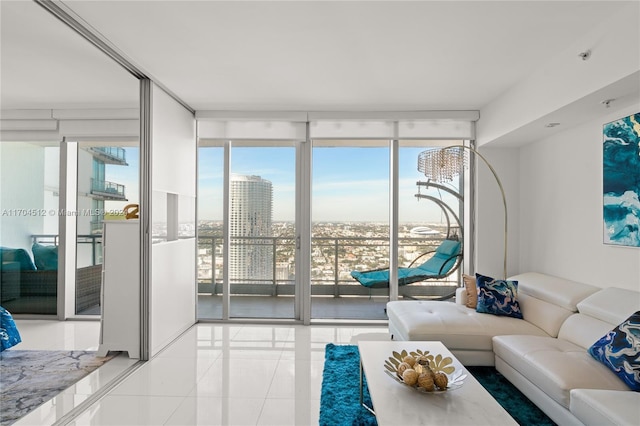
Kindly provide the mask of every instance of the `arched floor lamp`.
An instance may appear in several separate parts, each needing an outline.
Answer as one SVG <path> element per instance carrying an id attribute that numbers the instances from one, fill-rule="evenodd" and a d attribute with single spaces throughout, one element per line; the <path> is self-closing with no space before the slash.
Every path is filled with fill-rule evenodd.
<path id="1" fill-rule="evenodd" d="M 452 181 L 454 177 L 459 175 L 468 165 L 465 153 L 465 149 L 471 152 L 481 158 L 491 171 L 499 187 L 502 197 L 504 208 L 504 252 L 503 279 L 507 279 L 507 259 L 508 219 L 506 198 L 503 186 L 495 170 L 485 157 L 473 148 L 463 145 L 454 145 L 445 147 L 429 149 L 420 153 L 418 157 L 418 171 L 424 173 L 425 177 L 438 183 L 444 183 Z"/>

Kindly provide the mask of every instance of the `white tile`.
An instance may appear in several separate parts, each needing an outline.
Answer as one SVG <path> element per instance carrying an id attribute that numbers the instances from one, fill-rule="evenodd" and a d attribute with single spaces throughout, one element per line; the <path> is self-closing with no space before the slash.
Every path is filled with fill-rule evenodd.
<path id="1" fill-rule="evenodd" d="M 82 425 L 214 425 L 218 424 L 241 425 L 318 425 L 325 347 L 328 343 L 341 344 L 355 344 L 359 340 L 385 339 L 386 327 L 323 326 L 200 323 L 189 329 L 168 347 L 129 376 L 106 396 L 94 404 L 71 424 Z M 19 421 L 16 425 L 37 425 L 53 423 L 136 361 L 122 355 L 110 361 L 87 377 Z M 99 323 L 76 321 L 23 321 L 27 348 L 88 350 L 99 333 Z"/>
<path id="2" fill-rule="evenodd" d="M 255 359 L 221 358 L 202 376 L 189 396 L 209 396 L 235 398 L 243 397 L 254 398 L 265 398 L 272 382 L 278 361 L 267 359 Z"/>
<path id="3" fill-rule="evenodd" d="M 319 410 L 320 404 L 319 400 L 306 400 L 302 398 L 297 398 L 293 399 L 267 399 L 264 404 L 262 412 L 257 424 L 263 426 L 284 426 L 317 425 L 319 420 Z"/>
<path id="4" fill-rule="evenodd" d="M 215 361 L 207 358 L 154 358 L 137 370 L 111 392 L 114 395 L 144 395 L 167 396 L 188 396 L 198 381 Z"/>
<path id="5" fill-rule="evenodd" d="M 246 425 L 255 425 L 257 422 L 264 403 L 264 398 L 230 398 L 208 397 L 187 397 L 169 419 L 165 424 L 170 425 L 182 426 L 187 425 L 233 425 L 237 426 Z"/>
<path id="6" fill-rule="evenodd" d="M 18 420 L 12 425 L 19 426 L 36 426 L 53 424 L 58 420 L 66 413 L 70 411 L 87 399 L 88 395 L 78 395 L 71 391 L 66 390 L 42 404 L 36 409 Z"/>
<path id="7" fill-rule="evenodd" d="M 203 344 L 207 341 L 200 341 L 196 330 L 193 327 L 169 346 L 156 355 L 156 358 L 202 358 L 214 360 L 220 356 L 222 351 L 220 347 L 215 347 L 213 343 L 209 345 Z"/>
<path id="8" fill-rule="evenodd" d="M 324 361 L 295 360 L 281 359 L 278 364 L 272 383 L 266 398 L 303 399 L 320 399 Z"/>
<path id="9" fill-rule="evenodd" d="M 74 426 L 86 425 L 103 426 L 112 426 L 121 425 L 125 426 L 142 425 L 161 425 L 165 423 L 181 404 L 185 397 L 151 396 L 130 396 L 108 395 L 100 400 L 79 416 L 70 424 Z"/>
<path id="10" fill-rule="evenodd" d="M 107 362 L 84 378 L 79 381 L 70 388 L 68 390 L 72 389 L 77 395 L 89 395 L 94 393 L 111 382 L 113 380 L 118 377 L 121 373 L 133 365 L 138 362 L 138 360 L 129 358 L 125 353 L 122 353 Z"/>

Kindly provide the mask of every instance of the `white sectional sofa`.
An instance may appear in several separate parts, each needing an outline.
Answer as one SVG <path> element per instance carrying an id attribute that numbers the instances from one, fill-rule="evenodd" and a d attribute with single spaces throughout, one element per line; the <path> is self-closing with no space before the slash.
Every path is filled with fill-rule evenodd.
<path id="1" fill-rule="evenodd" d="M 640 393 L 633 391 L 608 368 L 589 354 L 587 348 L 635 312 L 640 311 L 640 292 L 616 288 L 602 288 L 537 273 L 530 272 L 508 278 L 518 281 L 517 299 L 521 308 L 523 319 L 479 313 L 465 305 L 463 299 L 456 303 L 432 301 L 396 301 L 387 303 L 390 337 L 395 340 L 441 340 L 464 365 L 493 365 L 553 420 L 560 425 L 640 425 Z"/>

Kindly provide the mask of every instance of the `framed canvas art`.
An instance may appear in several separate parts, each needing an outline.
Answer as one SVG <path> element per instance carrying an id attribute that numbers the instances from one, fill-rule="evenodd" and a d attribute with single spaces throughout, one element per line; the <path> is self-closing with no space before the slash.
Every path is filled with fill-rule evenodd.
<path id="1" fill-rule="evenodd" d="M 603 125 L 603 205 L 604 243 L 608 244 L 635 247 L 640 247 L 640 112 Z"/>

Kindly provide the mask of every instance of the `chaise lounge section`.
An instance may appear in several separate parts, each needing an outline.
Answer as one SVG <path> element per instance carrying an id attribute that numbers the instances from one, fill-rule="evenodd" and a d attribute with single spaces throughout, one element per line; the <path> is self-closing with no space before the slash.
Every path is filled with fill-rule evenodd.
<path id="1" fill-rule="evenodd" d="M 517 298 L 522 314 L 522 319 L 482 313 L 466 306 L 464 299 L 454 303 L 427 301 L 394 301 L 387 304 L 390 336 L 396 340 L 440 340 L 465 365 L 492 365 L 558 424 L 591 425 L 614 424 L 640 424 L 640 393 L 634 391 L 613 371 L 587 351 L 593 344 L 640 309 L 640 292 L 616 288 L 601 288 L 543 274 L 529 272 L 511 277 L 509 281 L 518 281 Z M 636 366 L 637 381 L 640 376 L 640 368 Z"/>

